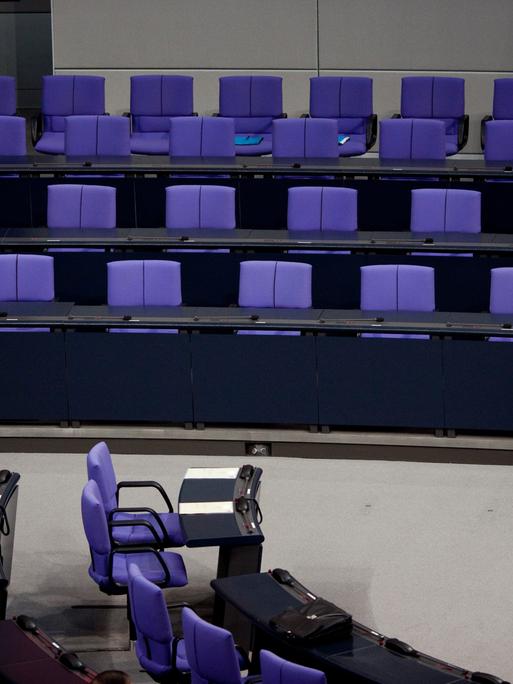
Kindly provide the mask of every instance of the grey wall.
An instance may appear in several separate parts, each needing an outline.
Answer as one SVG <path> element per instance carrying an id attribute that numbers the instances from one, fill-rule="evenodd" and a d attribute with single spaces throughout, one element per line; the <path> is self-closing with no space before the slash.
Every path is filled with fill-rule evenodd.
<path id="1" fill-rule="evenodd" d="M 145 0 L 53 0 L 54 68 L 56 73 L 88 73 L 104 75 L 107 79 L 107 108 L 114 114 L 129 108 L 129 76 L 136 73 L 186 73 L 195 76 L 195 107 L 201 114 L 217 111 L 218 76 L 237 73 L 274 73 L 284 76 L 284 108 L 292 117 L 308 109 L 309 77 L 319 74 L 367 74 L 374 78 L 375 110 L 381 118 L 398 110 L 401 77 L 411 73 L 458 75 L 465 77 L 467 84 L 467 111 L 471 116 L 471 138 L 465 152 L 479 152 L 479 120 L 490 111 L 494 77 L 513 74 L 513 2 L 507 0 L 448 0 Z"/>

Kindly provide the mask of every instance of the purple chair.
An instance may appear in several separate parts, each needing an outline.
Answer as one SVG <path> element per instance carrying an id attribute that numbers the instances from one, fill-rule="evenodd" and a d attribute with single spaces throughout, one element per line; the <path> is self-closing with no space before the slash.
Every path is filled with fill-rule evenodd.
<path id="1" fill-rule="evenodd" d="M 175 185 L 166 188 L 166 228 L 173 229 L 232 229 L 236 228 L 235 207 L 235 188 L 215 185 Z"/>
<path id="2" fill-rule="evenodd" d="M 26 145 L 26 122 L 23 117 L 2 115 L 0 117 L 0 156 L 23 156 L 27 154 Z"/>
<path id="3" fill-rule="evenodd" d="M 410 228 L 412 232 L 454 232 L 477 233 L 481 232 L 481 193 L 477 191 L 444 189 L 412 189 L 411 218 Z"/>
<path id="4" fill-rule="evenodd" d="M 16 113 L 16 82 L 14 77 L 8 76 L 0 76 L 0 116 L 14 116 Z"/>
<path id="5" fill-rule="evenodd" d="M 415 119 L 388 119 L 380 121 L 380 144 L 379 155 L 381 160 L 444 160 L 446 156 L 445 133 L 445 126 L 443 121 L 413 118 Z"/>
<path id="6" fill-rule="evenodd" d="M 236 137 L 236 154 L 250 156 L 269 154 L 272 150 L 272 123 L 274 119 L 284 118 L 282 98 L 282 78 L 274 76 L 228 76 L 219 78 L 219 117 L 226 117 L 233 118 Z M 245 140 L 246 136 L 262 138 L 260 143 L 245 144 L 251 140 Z"/>
<path id="7" fill-rule="evenodd" d="M 110 595 L 128 594 L 128 563 L 136 563 L 145 578 L 161 587 L 182 587 L 188 583 L 186 570 L 181 556 L 174 552 L 158 551 L 154 548 L 142 546 L 133 548 L 124 545 L 114 546 L 111 536 L 113 530 L 124 525 L 124 521 L 107 521 L 98 485 L 93 480 L 89 480 L 83 489 L 81 503 L 83 525 L 89 546 L 91 558 L 91 564 L 88 571 L 89 575 L 103 593 Z M 145 525 L 144 521 L 129 524 Z"/>
<path id="8" fill-rule="evenodd" d="M 357 231 L 357 190 L 348 188 L 328 187 L 293 187 L 288 189 L 288 206 L 287 225 L 289 231 Z"/>
<path id="9" fill-rule="evenodd" d="M 462 149 L 466 144 L 468 137 L 469 118 L 465 113 L 465 82 L 463 78 L 445 77 L 416 76 L 412 77 L 403 77 L 401 87 L 401 118 L 414 118 L 435 119 L 443 121 L 445 130 L 445 143 L 446 155 L 453 155 Z"/>
<path id="10" fill-rule="evenodd" d="M 377 117 L 373 112 L 373 82 L 371 78 L 363 77 L 350 77 L 321 76 L 310 78 L 310 102 L 309 113 L 311 117 L 337 119 L 338 134 L 346 134 L 351 138 L 344 144 L 339 146 L 339 156 L 354 156 L 363 154 L 369 150 L 375 143 L 377 131 Z"/>
<path id="11" fill-rule="evenodd" d="M 234 119 L 214 117 L 176 117 L 170 119 L 170 135 L 169 154 L 173 157 L 235 157 L 234 128 Z"/>
<path id="12" fill-rule="evenodd" d="M 489 309 L 492 314 L 513 314 L 513 267 L 491 268 L 490 304 Z M 513 337 L 488 337 L 489 342 L 513 342 Z"/>
<path id="13" fill-rule="evenodd" d="M 98 442 L 89 452 L 87 456 L 87 467 L 88 479 L 96 482 L 99 489 L 104 510 L 108 520 L 123 521 L 124 525 L 112 530 L 112 538 L 114 542 L 126 545 L 155 545 L 161 548 L 183 546 L 184 542 L 178 514 L 174 512 L 170 499 L 160 484 L 154 481 L 127 481 L 117 482 L 109 448 L 105 442 Z M 168 510 L 164 513 L 158 513 L 150 508 L 119 507 L 119 500 L 120 490 L 129 488 L 151 488 L 156 490 L 164 500 Z M 136 521 L 136 526 L 130 525 L 131 521 Z M 140 525 L 138 524 L 141 520 L 146 522 Z"/>
<path id="14" fill-rule="evenodd" d="M 411 311 L 430 312 L 435 310 L 435 296 L 434 269 L 430 267 L 407 265 L 374 265 L 361 267 L 361 302 L 360 307 L 362 311 Z M 374 338 L 429 339 L 426 335 L 374 334 L 362 334 L 361 337 Z"/>
<path id="15" fill-rule="evenodd" d="M 190 668 L 186 657 L 184 640 L 174 636 L 164 596 L 161 589 L 145 577 L 135 562 L 130 562 L 128 568 L 128 593 L 131 617 L 135 628 L 136 640 L 135 651 L 140 664 L 153 680 L 162 684 L 174 684 L 178 681 L 177 677 L 178 673 L 190 672 Z"/>
<path id="16" fill-rule="evenodd" d="M 22 254 L 2 254 L 0 258 L 0 301 L 52 301 L 54 297 L 54 258 L 44 255 Z"/>
<path id="17" fill-rule="evenodd" d="M 326 684 L 326 677 L 324 673 L 318 670 L 296 664 L 288 661 L 266 650 L 260 651 L 260 660 L 262 679 L 262 684 Z"/>
<path id="18" fill-rule="evenodd" d="M 486 161 L 506 161 L 511 162 L 513 159 L 513 121 L 505 120 L 493 120 L 485 123 L 484 157 Z"/>
<path id="19" fill-rule="evenodd" d="M 105 78 L 97 76 L 79 76 L 57 75 L 55 76 L 43 76 L 42 103 L 42 110 L 40 115 L 32 121 L 32 140 L 37 152 L 53 154 L 65 154 L 65 125 L 66 117 L 77 115 L 105 115 Z"/>
<path id="20" fill-rule="evenodd" d="M 243 678 L 239 672 L 246 667 L 236 649 L 232 635 L 229 631 L 206 622 L 198 616 L 190 608 L 184 608 L 182 612 L 182 624 L 185 643 L 186 655 L 191 671 L 191 684 L 240 684 L 260 681 L 260 678 L 254 677 Z"/>
<path id="21" fill-rule="evenodd" d="M 312 118 L 300 118 L 296 119 L 290 119 L 274 120 L 272 125 L 273 145 L 273 158 L 338 158 L 339 152 L 337 123 L 334 119 Z"/>
<path id="22" fill-rule="evenodd" d="M 132 126 L 131 143 L 131 152 L 142 154 L 156 154 L 167 155 L 169 151 L 169 118 L 174 117 L 193 116 L 193 78 L 189 76 L 175 75 L 140 75 L 130 77 L 130 114 Z"/>
<path id="23" fill-rule="evenodd" d="M 116 227 L 116 188 L 107 186 L 68 184 L 48 186 L 47 227 L 54 229 L 66 228 L 79 229 L 112 229 Z"/>
<path id="24" fill-rule="evenodd" d="M 86 115 L 67 117 L 65 124 L 65 155 L 70 156 L 130 156 L 130 123 L 128 117 L 118 116 L 101 116 Z"/>
<path id="25" fill-rule="evenodd" d="M 481 122 L 481 147 L 484 151 L 486 140 L 486 133 L 488 122 L 495 121 L 513 121 L 513 78 L 500 78 L 494 80 L 494 87 L 492 115 L 484 116 Z"/>

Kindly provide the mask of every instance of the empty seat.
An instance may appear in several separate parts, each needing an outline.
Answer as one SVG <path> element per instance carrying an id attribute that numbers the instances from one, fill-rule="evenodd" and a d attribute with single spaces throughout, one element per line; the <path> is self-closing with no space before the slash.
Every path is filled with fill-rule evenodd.
<path id="1" fill-rule="evenodd" d="M 0 156 L 22 156 L 26 155 L 26 122 L 23 117 L 2 115 L 0 117 Z"/>
<path id="2" fill-rule="evenodd" d="M 379 153 L 380 159 L 407 160 L 444 160 L 446 155 L 445 146 L 445 126 L 443 121 L 422 119 L 387 119 L 380 121 L 380 146 Z"/>
<path id="3" fill-rule="evenodd" d="M 87 116 L 74 116 L 66 118 L 65 131 L 65 155 L 70 156 L 130 156 L 130 123 L 127 117 L 119 116 Z"/>
<path id="4" fill-rule="evenodd" d="M 175 185 L 166 188 L 166 228 L 175 229 L 232 229 L 236 228 L 235 209 L 235 188 L 223 186 L 207 185 Z"/>
<path id="5" fill-rule="evenodd" d="M 280 158 L 338 158 L 339 152 L 337 123 L 334 119 L 311 118 L 300 118 L 296 119 L 273 120 L 273 157 Z"/>
<path id="6" fill-rule="evenodd" d="M 0 76 L 0 116 L 12 116 L 16 114 L 16 82 L 14 77 L 8 76 Z"/>
<path id="7" fill-rule="evenodd" d="M 288 193 L 288 203 L 287 226 L 290 231 L 357 231 L 357 190 L 348 188 L 326 187 L 310 187 L 306 186 L 289 188 Z"/>
<path id="8" fill-rule="evenodd" d="M 513 267 L 503 267 L 491 269 L 490 302 L 489 309 L 491 314 L 513 314 Z M 490 337 L 488 341 L 495 342 L 513 342 L 513 337 Z"/>
<path id="9" fill-rule="evenodd" d="M 124 261 L 110 262 L 107 265 L 108 285 L 108 306 L 178 306 L 182 304 L 181 287 L 181 266 L 179 262 L 159 260 L 128 260 Z"/>
<path id="10" fill-rule="evenodd" d="M 170 120 L 170 135 L 169 154 L 173 157 L 235 157 L 234 128 L 234 120 L 229 118 L 207 117 L 175 117 Z"/>
<path id="11" fill-rule="evenodd" d="M 486 161 L 513 161 L 513 121 L 507 120 L 493 120 L 485 123 L 484 156 Z"/>
<path id="12" fill-rule="evenodd" d="M 97 76 L 54 75 L 56 76 L 43 76 L 42 99 L 41 114 L 33 121 L 32 130 L 32 136 L 36 151 L 53 154 L 65 154 L 65 125 L 66 117 L 77 115 L 105 115 L 105 78 Z"/>
<path id="13" fill-rule="evenodd" d="M 272 150 L 272 123 L 275 118 L 284 118 L 282 98 L 282 78 L 275 76 L 228 76 L 219 78 L 219 117 L 228 117 L 233 118 L 236 137 L 236 153 L 242 155 L 256 155 L 269 154 Z M 258 142 L 252 138 L 262 139 Z"/>
<path id="14" fill-rule="evenodd" d="M 344 157 L 363 154 L 372 147 L 375 142 L 377 131 L 377 118 L 373 111 L 373 82 L 371 78 L 359 77 L 321 76 L 310 78 L 310 98 L 309 115 L 314 118 L 328 118 L 337 120 L 338 133 L 348 135 L 350 139 L 344 144 L 339 146 L 339 155 Z"/>
<path id="15" fill-rule="evenodd" d="M 477 191 L 444 189 L 412 189 L 411 218 L 410 229 L 414 232 L 454 232 L 477 233 L 481 232 L 481 193 Z"/>
<path id="16" fill-rule="evenodd" d="M 132 153 L 168 155 L 169 151 L 169 135 L 170 117 L 193 115 L 193 78 L 189 76 L 175 75 L 137 75 L 130 78 L 130 113 L 132 125 L 131 142 L 131 149 Z"/>
<path id="17" fill-rule="evenodd" d="M 262 677 L 262 684 L 326 684 L 326 677 L 324 673 L 318 670 L 307 667 L 290 662 L 266 650 L 260 651 L 260 661 Z"/>
<path id="18" fill-rule="evenodd" d="M 47 224 L 49 228 L 96 229 L 102 228 L 111 229 L 116 228 L 116 188 L 107 186 L 69 184 L 48 185 Z"/>
<path id="19" fill-rule="evenodd" d="M 492 110 L 492 114 L 484 117 L 481 122 L 481 148 L 485 149 L 487 123 L 491 121 L 513 121 L 513 78 L 500 78 L 494 80 L 493 103 Z"/>
<path id="20" fill-rule="evenodd" d="M 54 297 L 54 258 L 44 255 L 22 254 L 2 254 L 0 258 L 0 301 L 52 301 Z"/>
<path id="21" fill-rule="evenodd" d="M 465 113 L 465 81 L 461 78 L 447 77 L 416 76 L 412 77 L 403 77 L 401 84 L 401 117 L 406 118 L 422 118 L 443 120 L 445 132 L 445 150 L 447 155 L 455 154 L 465 146 L 468 136 L 468 117 Z"/>
<path id="22" fill-rule="evenodd" d="M 238 305 L 242 307 L 275 308 L 310 308 L 312 304 L 311 282 L 312 278 L 312 266 L 307 263 L 271 261 L 245 261 L 240 264 L 239 294 Z"/>

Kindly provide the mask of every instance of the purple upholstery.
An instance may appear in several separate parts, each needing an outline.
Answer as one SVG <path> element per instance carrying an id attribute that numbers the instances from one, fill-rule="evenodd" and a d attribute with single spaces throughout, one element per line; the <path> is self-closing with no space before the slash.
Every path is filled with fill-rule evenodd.
<path id="1" fill-rule="evenodd" d="M 288 189 L 288 213 L 287 226 L 289 230 L 296 231 L 304 230 L 309 231 L 357 231 L 357 191 L 349 188 L 323 187 L 294 187 Z"/>
<path id="2" fill-rule="evenodd" d="M 130 100 L 130 110 L 132 121 L 131 150 L 134 153 L 167 155 L 169 151 L 169 117 L 184 116 L 191 116 L 193 112 L 193 78 L 189 76 L 173 75 L 139 75 L 131 77 Z"/>
<path id="3" fill-rule="evenodd" d="M 0 156 L 22 156 L 26 155 L 26 122 L 23 117 L 2 115 L 0 118 Z"/>
<path id="4" fill-rule="evenodd" d="M 175 117 L 170 120 L 170 137 L 169 154 L 174 157 L 235 157 L 234 130 L 234 119 L 213 117 Z"/>
<path id="5" fill-rule="evenodd" d="M 350 156 L 363 154 L 367 151 L 366 136 L 367 121 L 373 114 L 373 84 L 372 79 L 365 77 L 346 77 L 323 76 L 310 78 L 310 103 L 309 112 L 311 117 L 337 119 L 338 133 L 350 135 L 350 140 L 339 148 L 339 156 Z"/>
<path id="6" fill-rule="evenodd" d="M 107 266 L 108 280 L 108 305 L 113 306 L 178 306 L 182 304 L 181 289 L 181 266 L 179 262 L 158 260 L 126 260 L 128 261 L 109 262 Z"/>
<path id="7" fill-rule="evenodd" d="M 406 265 L 376 265 L 361 267 L 361 310 L 386 311 L 435 311 L 434 269 L 430 267 Z"/>
<path id="8" fill-rule="evenodd" d="M 16 114 L 16 82 L 14 77 L 8 76 L 0 76 L 0 116 L 12 116 Z"/>
<path id="9" fill-rule="evenodd" d="M 127 117 L 117 116 L 98 116 L 86 115 L 84 116 L 74 116 L 66 118 L 65 137 L 65 155 L 70 156 L 130 156 L 130 123 Z"/>
<path id="10" fill-rule="evenodd" d="M 49 228 L 97 229 L 101 228 L 112 229 L 116 227 L 116 188 L 107 186 L 63 184 L 64 185 L 48 185 L 47 224 Z"/>
<path id="11" fill-rule="evenodd" d="M 494 80 L 493 111 L 493 118 L 497 120 L 506 119 L 504 120 L 509 120 L 513 119 L 513 78 L 500 78 Z"/>
<path id="12" fill-rule="evenodd" d="M 456 232 L 477 233 L 481 232 L 481 193 L 477 191 L 444 189 L 419 189 L 412 190 L 411 219 L 410 229 L 414 232 Z"/>
<path id="13" fill-rule="evenodd" d="M 300 118 L 298 119 L 281 119 L 273 121 L 273 157 L 298 158 L 337 158 L 339 154 L 337 123 L 331 119 Z"/>
<path id="14" fill-rule="evenodd" d="M 324 673 L 318 670 L 296 664 L 288 661 L 266 650 L 260 651 L 260 660 L 262 679 L 262 684 L 326 684 L 326 677 Z"/>
<path id="15" fill-rule="evenodd" d="M 208 185 L 174 185 L 166 188 L 166 228 L 175 229 L 232 229 L 236 228 L 235 209 L 235 188 L 222 186 Z"/>
<path id="16" fill-rule="evenodd" d="M 311 284 L 312 268 L 310 264 L 291 262 L 267 261 L 245 261 L 240 264 L 239 296 L 238 303 L 240 307 L 277 308 L 310 308 L 312 304 Z"/>
<path id="17" fill-rule="evenodd" d="M 42 102 L 43 134 L 34 148 L 39 152 L 58 154 L 63 154 L 65 150 L 64 134 L 66 117 L 77 115 L 103 115 L 105 111 L 105 78 L 96 76 L 77 76 L 57 75 L 55 76 L 43 76 Z"/>
<path id="18" fill-rule="evenodd" d="M 513 313 L 513 267 L 503 267 L 499 268 L 491 269 L 490 304 L 490 313 L 495 314 L 509 314 Z M 491 342 L 513 342 L 513 337 L 491 337 L 487 339 Z"/>
<path id="19" fill-rule="evenodd" d="M 498 120 L 496 121 L 487 121 L 485 124 L 485 139 L 484 156 L 486 161 L 513 161 L 513 120 Z"/>
<path id="20" fill-rule="evenodd" d="M 398 159 L 441 160 L 445 159 L 445 138 L 443 122 L 437 120 L 417 119 L 388 119 L 380 121 L 380 159 Z"/>
<path id="21" fill-rule="evenodd" d="M 134 557 L 134 562 L 130 562 L 128 568 L 128 589 L 131 615 L 136 633 L 136 639 L 135 650 L 140 664 L 150 675 L 158 680 L 169 677 L 178 671 L 186 673 L 190 670 L 185 652 L 185 642 L 181 640 L 175 640 L 164 596 L 161 589 L 144 577 L 139 568 Z M 176 649 L 176 663 L 172 658 L 173 644 Z"/>
<path id="22" fill-rule="evenodd" d="M 0 256 L 0 301 L 52 301 L 54 297 L 54 262 L 53 257 L 43 255 L 21 254 L 5 254 Z"/>

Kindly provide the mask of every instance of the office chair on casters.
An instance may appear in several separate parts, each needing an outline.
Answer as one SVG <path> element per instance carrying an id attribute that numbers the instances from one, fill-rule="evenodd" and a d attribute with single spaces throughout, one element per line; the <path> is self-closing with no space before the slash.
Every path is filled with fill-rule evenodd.
<path id="1" fill-rule="evenodd" d="M 326 684 L 326 677 L 324 673 L 318 670 L 307 667 L 290 662 L 282 658 L 267 650 L 260 651 L 260 662 L 262 677 L 262 684 Z"/>
<path id="2" fill-rule="evenodd" d="M 134 545 L 150 545 L 158 548 L 177 547 L 183 546 L 184 542 L 178 514 L 173 511 L 173 507 L 167 494 L 158 482 L 150 481 L 127 481 L 117 482 L 110 452 L 105 442 L 98 442 L 89 452 L 87 456 L 87 471 L 89 480 L 94 480 L 98 486 L 105 514 L 109 521 L 122 521 L 124 525 L 113 528 L 112 533 L 112 539 L 115 544 Z M 157 513 L 152 508 L 130 507 L 119 507 L 119 500 L 120 490 L 129 488 L 152 488 L 159 492 L 168 509 L 165 513 Z M 144 525 L 138 522 L 144 520 Z M 131 527 L 130 522 L 135 523 Z"/>

